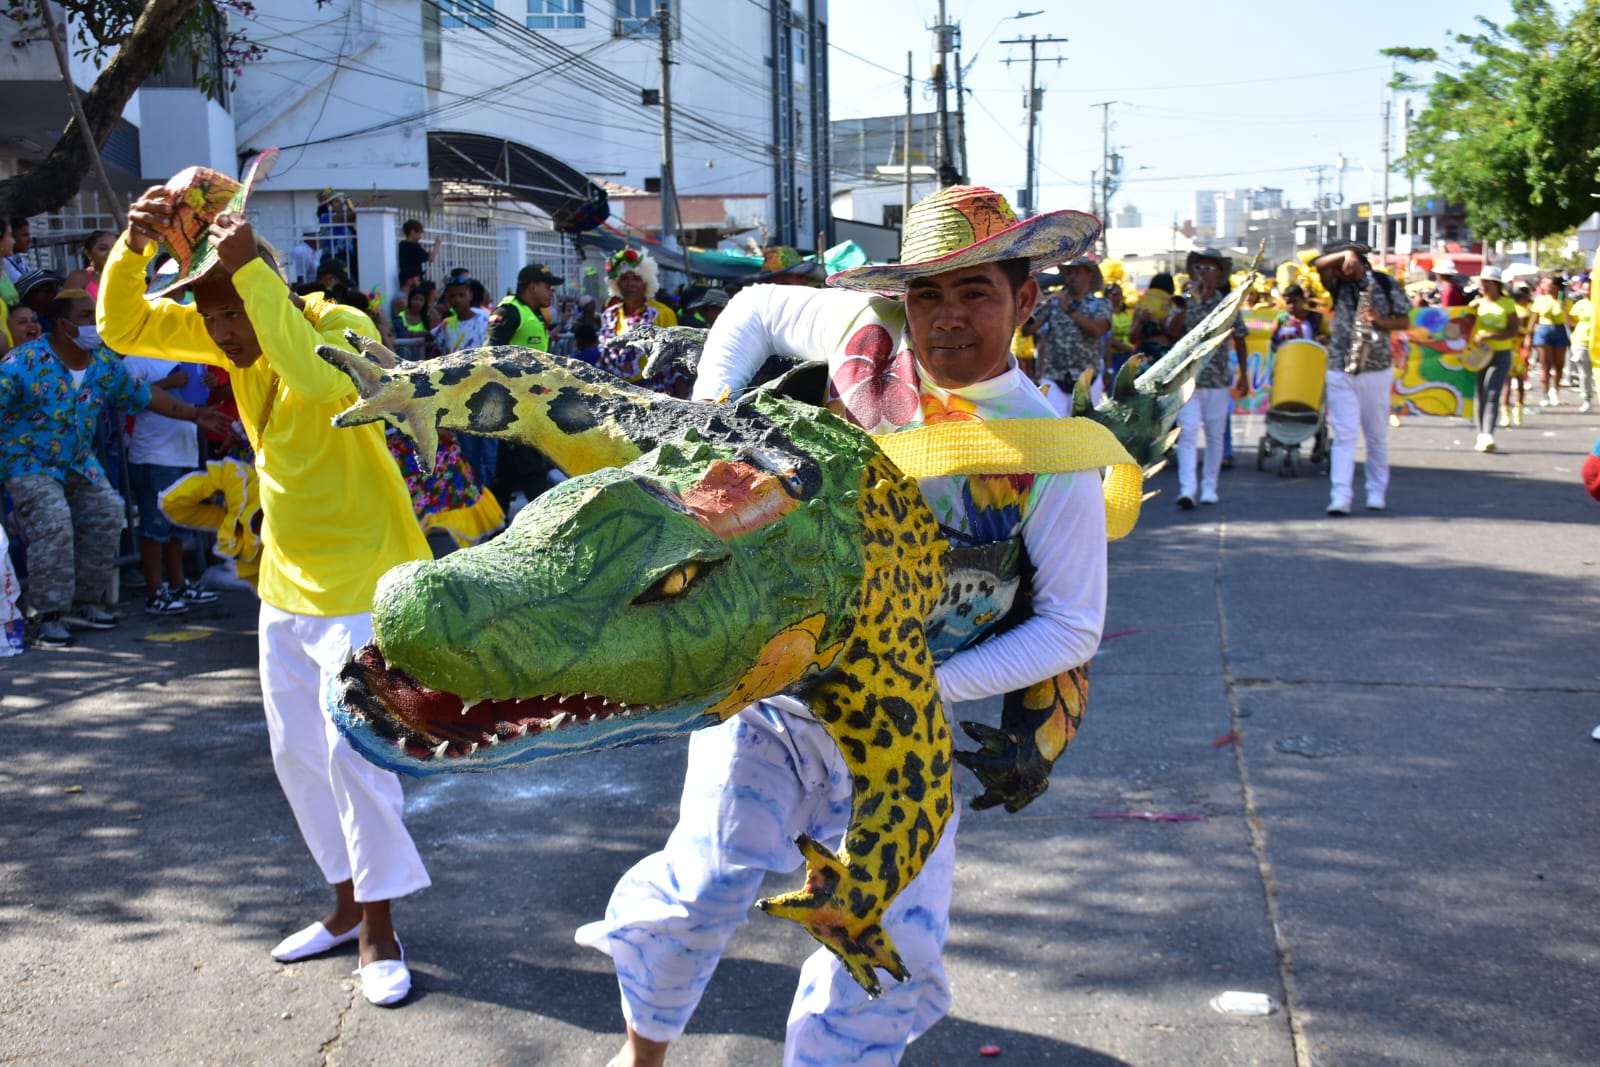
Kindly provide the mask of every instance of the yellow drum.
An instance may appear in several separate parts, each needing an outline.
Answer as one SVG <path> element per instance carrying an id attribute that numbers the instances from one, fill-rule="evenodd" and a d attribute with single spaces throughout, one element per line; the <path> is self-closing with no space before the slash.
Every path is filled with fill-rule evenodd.
<path id="1" fill-rule="evenodd" d="M 1298 339 L 1285 342 L 1276 351 L 1273 364 L 1268 411 L 1318 411 L 1322 407 L 1328 359 L 1327 351 L 1322 344 L 1309 340 Z"/>

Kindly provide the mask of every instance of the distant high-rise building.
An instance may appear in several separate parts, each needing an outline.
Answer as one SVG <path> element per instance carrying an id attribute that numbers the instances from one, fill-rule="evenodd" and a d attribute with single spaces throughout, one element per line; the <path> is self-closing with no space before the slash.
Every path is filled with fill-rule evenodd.
<path id="1" fill-rule="evenodd" d="M 1110 224 L 1112 228 L 1134 228 L 1142 226 L 1142 215 L 1135 205 L 1130 204 L 1112 213 Z"/>
<path id="2" fill-rule="evenodd" d="M 1190 216 L 1196 230 L 1204 228 L 1216 233 L 1217 213 L 1215 199 L 1220 193 L 1215 190 L 1196 190 L 1193 194 L 1193 203 Z"/>

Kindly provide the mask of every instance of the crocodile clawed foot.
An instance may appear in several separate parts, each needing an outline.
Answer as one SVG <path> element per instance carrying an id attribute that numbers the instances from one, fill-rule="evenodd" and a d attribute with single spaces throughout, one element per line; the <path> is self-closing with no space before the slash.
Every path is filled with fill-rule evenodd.
<path id="1" fill-rule="evenodd" d="M 854 875 L 829 849 L 804 834 L 795 841 L 807 861 L 807 880 L 804 889 L 759 901 L 756 905 L 765 913 L 797 922 L 838 958 L 869 996 L 878 997 L 883 990 L 874 968 L 881 968 L 902 982 L 911 975 L 880 923 L 884 903 L 873 893 L 864 894 L 867 880 Z"/>
<path id="2" fill-rule="evenodd" d="M 432 473 L 438 448 L 437 413 L 435 407 L 424 405 L 415 397 L 413 383 L 402 374 L 388 373 L 398 366 L 395 355 L 380 343 L 348 331 L 347 337 L 360 351 L 352 352 L 330 345 L 320 345 L 316 351 L 320 357 L 349 376 L 357 388 L 360 400 L 334 418 L 335 426 L 348 427 L 381 420 L 388 422 L 412 440 L 418 467 L 425 473 Z"/>

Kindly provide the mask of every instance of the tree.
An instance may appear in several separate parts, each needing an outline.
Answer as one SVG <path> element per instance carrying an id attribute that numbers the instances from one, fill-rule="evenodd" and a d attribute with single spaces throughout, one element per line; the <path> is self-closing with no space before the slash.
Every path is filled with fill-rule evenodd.
<path id="1" fill-rule="evenodd" d="M 1600 0 L 1584 0 L 1566 21 L 1549 0 L 1512 0 L 1513 20 L 1502 27 L 1481 16 L 1476 20 L 1482 32 L 1454 36 L 1470 56 L 1455 63 L 1429 49 L 1393 48 L 1382 51 L 1394 59 L 1441 66 L 1427 87 L 1403 75 L 1396 79 L 1396 88 L 1426 88 L 1427 103 L 1413 128 L 1405 164 L 1410 172 L 1424 174 L 1439 193 L 1465 204 L 1471 229 L 1482 238 L 1537 238 L 1575 227 L 1597 209 L 1593 194 L 1600 193 Z"/>
<path id="2" fill-rule="evenodd" d="M 226 12 L 232 10 L 248 15 L 254 8 L 245 0 L 57 0 L 67 15 L 79 55 L 105 64 L 81 102 L 95 149 L 103 148 L 129 100 L 144 81 L 170 61 L 191 63 L 195 69 L 197 86 L 214 98 L 245 63 L 260 57 L 262 51 L 241 34 L 227 30 Z M 25 217 L 58 209 L 72 199 L 94 160 L 74 117 L 45 158 L 12 178 L 0 182 L 0 215 Z M 47 0 L 20 0 L 4 13 L 47 40 L 49 34 L 40 7 Z"/>

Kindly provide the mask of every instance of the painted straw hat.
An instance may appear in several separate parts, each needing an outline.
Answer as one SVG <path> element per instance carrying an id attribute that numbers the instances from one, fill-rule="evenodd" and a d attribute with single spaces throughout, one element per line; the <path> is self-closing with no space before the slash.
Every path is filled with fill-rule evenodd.
<path id="1" fill-rule="evenodd" d="M 189 285 L 217 265 L 218 257 L 209 235 L 211 223 L 223 212 L 242 212 L 253 186 L 265 177 L 279 155 L 276 149 L 269 149 L 254 158 L 239 181 L 205 167 L 189 167 L 167 181 L 165 188 L 176 195 L 176 210 L 170 223 L 158 232 L 159 241 L 177 262 L 176 276 L 163 274 L 150 286 L 147 296 L 160 296 Z"/>
<path id="2" fill-rule="evenodd" d="M 748 280 L 754 283 L 769 281 L 780 276 L 800 276 L 815 285 L 821 285 L 826 277 L 826 268 L 814 258 L 804 257 L 792 246 L 769 246 L 763 250 L 762 271 Z"/>
<path id="3" fill-rule="evenodd" d="M 900 264 L 870 265 L 841 272 L 827 279 L 832 286 L 870 292 L 903 293 L 911 280 L 968 267 L 1014 259 L 1028 259 L 1031 272 L 1072 260 L 1087 252 L 1101 232 L 1100 220 L 1091 215 L 1071 210 L 1046 213 L 1020 221 L 1003 195 L 991 189 L 977 186 L 947 186 L 913 205 L 902 232 Z"/>

